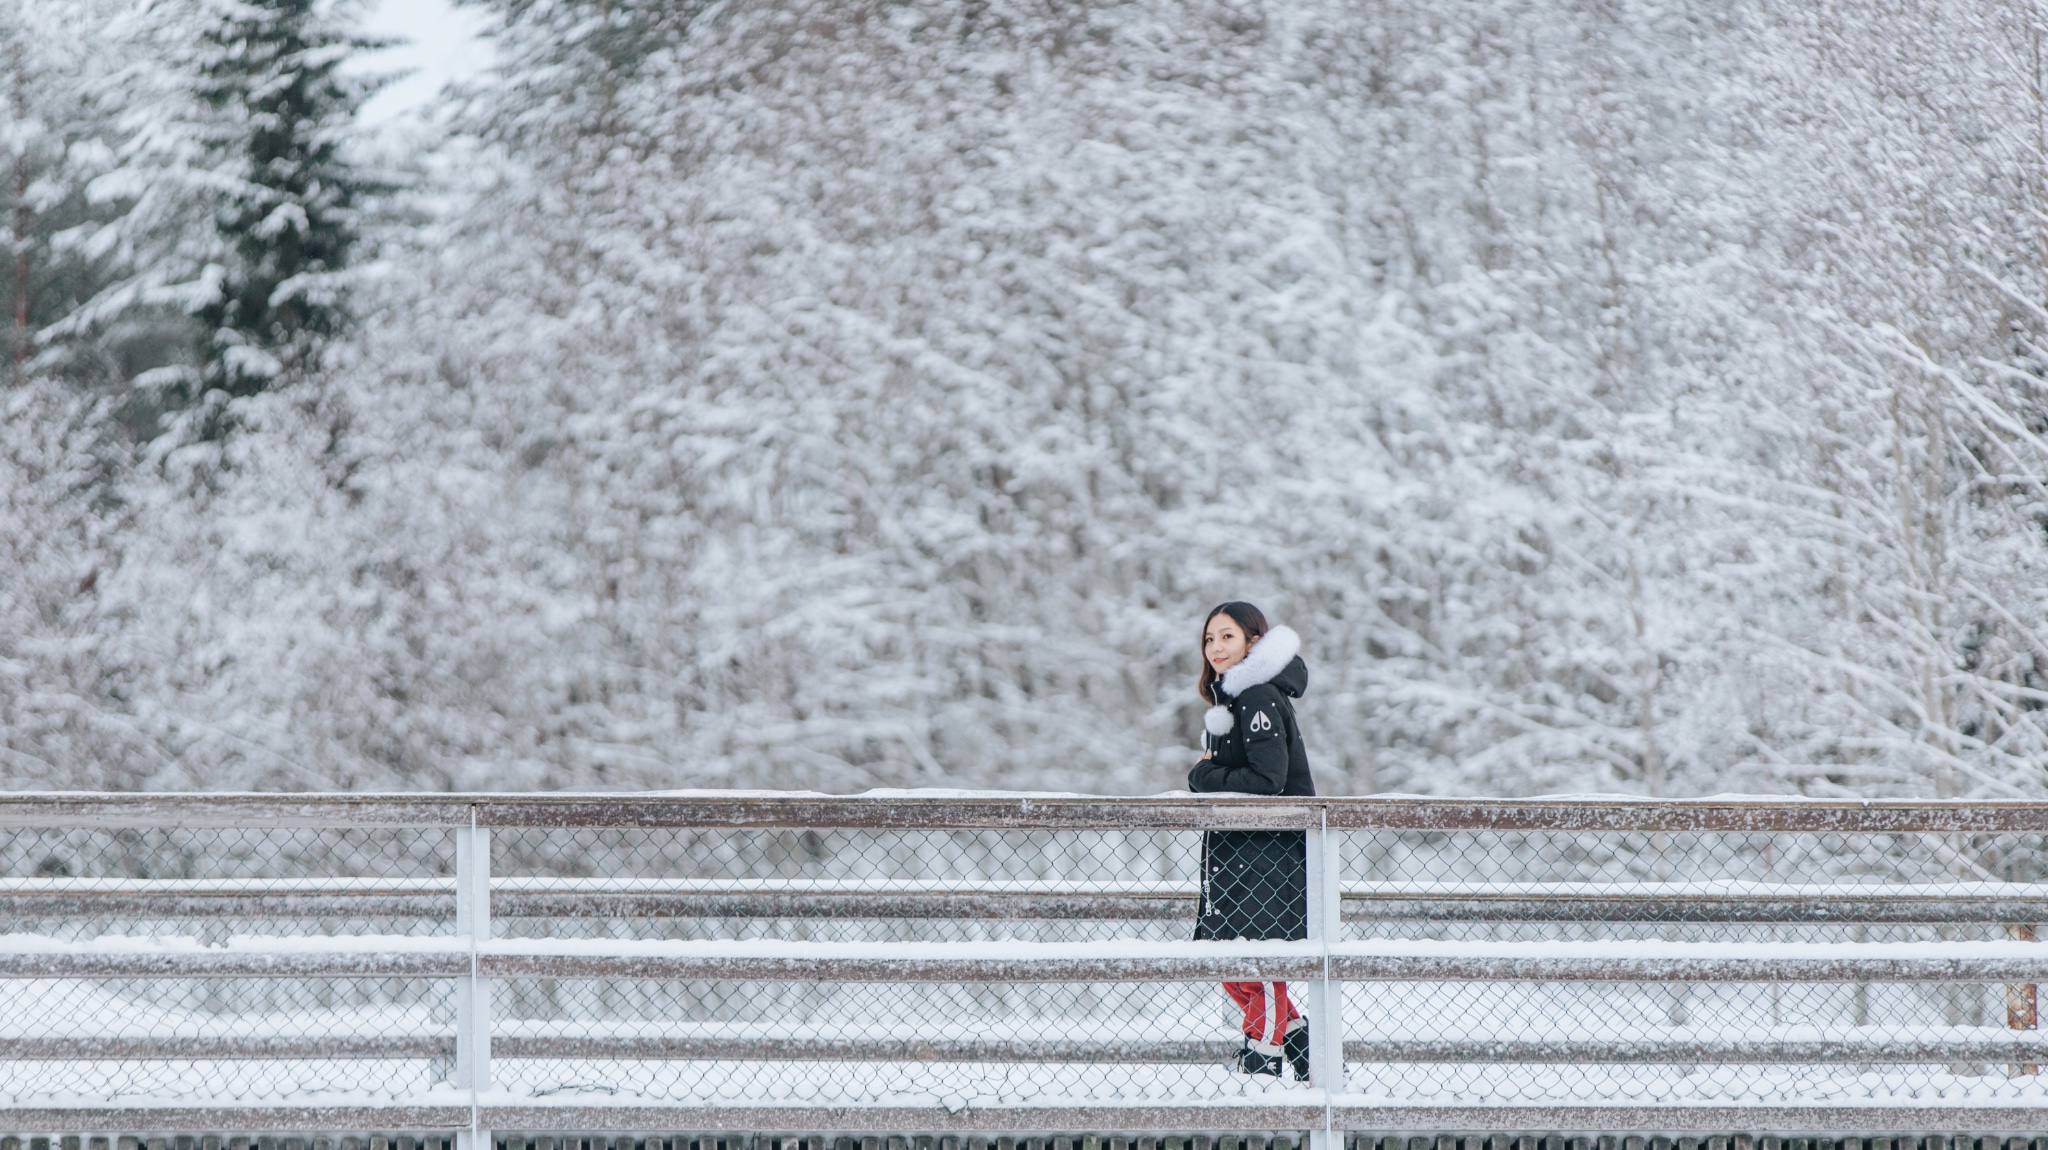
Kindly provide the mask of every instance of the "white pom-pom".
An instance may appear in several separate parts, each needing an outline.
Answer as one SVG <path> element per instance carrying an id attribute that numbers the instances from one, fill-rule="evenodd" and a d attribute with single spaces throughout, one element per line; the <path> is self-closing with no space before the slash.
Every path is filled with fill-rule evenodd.
<path id="1" fill-rule="evenodd" d="M 1230 710 L 1227 706 L 1217 705 L 1208 709 L 1204 716 L 1204 726 L 1208 733 L 1215 736 L 1221 736 L 1228 733 L 1235 724 Z"/>

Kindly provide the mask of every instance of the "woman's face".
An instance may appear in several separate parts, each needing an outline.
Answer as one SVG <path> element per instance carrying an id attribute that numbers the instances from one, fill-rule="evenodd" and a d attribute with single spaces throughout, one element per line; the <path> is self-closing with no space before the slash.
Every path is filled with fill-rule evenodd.
<path id="1" fill-rule="evenodd" d="M 1250 645 L 1245 633 L 1238 623 L 1227 614 L 1219 613 L 1211 618 L 1204 627 L 1203 654 L 1213 670 L 1219 675 L 1243 659 Z"/>

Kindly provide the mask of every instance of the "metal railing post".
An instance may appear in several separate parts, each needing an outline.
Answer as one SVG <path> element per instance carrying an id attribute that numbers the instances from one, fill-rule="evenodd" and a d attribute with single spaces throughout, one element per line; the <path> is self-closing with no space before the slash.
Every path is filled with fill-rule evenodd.
<path id="1" fill-rule="evenodd" d="M 1311 1083 L 1325 1094 L 1323 1128 L 1311 1131 L 1310 1150 L 1339 1150 L 1342 1135 L 1334 1129 L 1332 1101 L 1343 1085 L 1343 1036 L 1341 1018 L 1342 984 L 1330 978 L 1329 943 L 1341 938 L 1341 899 L 1338 833 L 1329 830 L 1327 808 L 1320 811 L 1319 825 L 1306 831 L 1308 939 L 1319 942 L 1323 953 L 1322 976 L 1307 987 Z"/>
<path id="2" fill-rule="evenodd" d="M 2008 1028 L 2015 1031 L 2035 1031 L 2039 1026 L 2038 984 L 2005 984 Z M 2031 942 L 2036 941 L 2036 931 L 2033 925 L 2008 925 L 2006 929 L 2008 937 L 2014 940 Z M 2040 1063 L 2013 1063 L 2008 1065 L 2008 1074 L 2012 1077 L 2030 1077 L 2040 1073 Z"/>
<path id="3" fill-rule="evenodd" d="M 490 940 L 490 831 L 476 826 L 473 813 L 470 827 L 455 829 L 457 848 L 457 934 L 469 941 L 470 974 L 457 980 L 455 1086 L 469 1095 L 470 1125 L 457 1133 L 457 1150 L 492 1150 L 491 1132 L 479 1126 L 478 1094 L 491 1089 L 491 1028 L 489 980 L 478 973 L 478 952 Z"/>

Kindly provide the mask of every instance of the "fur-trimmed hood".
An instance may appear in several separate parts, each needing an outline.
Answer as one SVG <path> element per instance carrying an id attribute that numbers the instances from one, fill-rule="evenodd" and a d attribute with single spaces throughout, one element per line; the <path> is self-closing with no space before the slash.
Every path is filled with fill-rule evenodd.
<path id="1" fill-rule="evenodd" d="M 1285 695 L 1298 699 L 1305 693 L 1307 682 L 1306 666 L 1299 656 L 1301 639 L 1290 627 L 1278 626 L 1259 639 L 1241 661 L 1224 672 L 1218 686 L 1223 694 L 1233 699 L 1255 686 L 1269 682 Z M 1212 706 L 1205 714 L 1204 727 L 1210 734 L 1220 736 L 1230 731 L 1234 722 L 1228 705 Z"/>

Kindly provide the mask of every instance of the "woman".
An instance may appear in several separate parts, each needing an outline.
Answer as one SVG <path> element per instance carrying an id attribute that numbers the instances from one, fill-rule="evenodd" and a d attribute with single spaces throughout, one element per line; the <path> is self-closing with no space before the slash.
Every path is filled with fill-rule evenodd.
<path id="1" fill-rule="evenodd" d="M 1270 628 L 1262 611 L 1247 602 L 1232 601 L 1215 608 L 1204 622 L 1199 692 L 1210 707 L 1204 718 L 1206 752 L 1189 773 L 1190 791 L 1299 796 L 1314 796 L 1305 749 L 1291 701 L 1304 693 L 1308 680 L 1297 634 L 1287 627 Z M 1205 834 L 1202 864 L 1202 898 L 1195 939 L 1302 939 L 1306 937 L 1306 859 L 1304 834 L 1286 831 L 1216 831 Z M 1307 1022 L 1291 1002 L 1284 983 L 1231 982 L 1222 985 L 1243 1014 L 1244 1043 L 1235 1066 L 1242 1073 L 1279 1076 L 1283 1056 L 1300 1082 L 1309 1079 Z"/>

